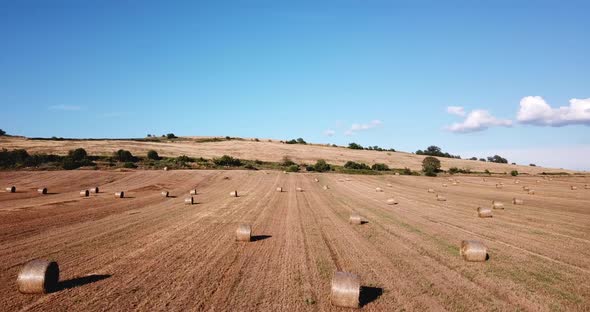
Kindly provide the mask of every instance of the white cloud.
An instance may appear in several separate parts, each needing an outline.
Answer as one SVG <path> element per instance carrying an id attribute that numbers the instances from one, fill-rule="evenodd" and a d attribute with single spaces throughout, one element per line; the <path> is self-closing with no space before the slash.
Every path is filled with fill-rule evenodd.
<path id="1" fill-rule="evenodd" d="M 336 133 L 336 131 L 331 129 L 326 130 L 324 131 L 324 135 L 325 135 L 329 137 L 331 137 L 335 135 Z"/>
<path id="2" fill-rule="evenodd" d="M 355 133 L 360 131 L 364 131 L 375 128 L 381 125 L 382 125 L 382 121 L 378 120 L 373 120 L 369 123 L 365 124 L 352 124 L 352 126 L 346 132 L 345 130 L 345 135 L 350 136 L 350 135 L 354 135 Z"/>
<path id="3" fill-rule="evenodd" d="M 80 106 L 66 105 L 57 105 L 53 106 L 50 106 L 49 109 L 52 110 L 71 111 L 77 111 L 81 110 L 81 108 Z"/>
<path id="4" fill-rule="evenodd" d="M 510 127 L 512 124 L 512 120 L 498 119 L 493 116 L 486 110 L 474 110 L 468 114 L 464 121 L 459 123 L 455 123 L 450 126 L 446 127 L 446 129 L 452 132 L 466 133 L 473 132 L 482 131 L 487 129 L 493 126 L 499 126 Z"/>
<path id="5" fill-rule="evenodd" d="M 466 114 L 463 107 L 459 106 L 448 106 L 447 108 L 447 112 L 450 114 L 463 117 L 463 116 L 467 115 Z"/>
<path id="6" fill-rule="evenodd" d="M 590 98 L 584 99 L 571 99 L 568 106 L 563 106 L 553 109 L 541 96 L 528 96 L 521 99 L 520 104 L 520 108 L 517 115 L 517 120 L 522 123 L 527 124 L 531 124 L 541 126 L 552 126 L 556 127 L 577 124 L 581 124 L 590 126 Z"/>

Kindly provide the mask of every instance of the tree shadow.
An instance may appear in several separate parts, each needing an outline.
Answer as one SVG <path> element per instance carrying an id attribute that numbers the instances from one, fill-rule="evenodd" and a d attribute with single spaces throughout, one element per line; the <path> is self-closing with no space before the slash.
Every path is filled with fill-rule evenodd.
<path id="1" fill-rule="evenodd" d="M 359 301 L 360 307 L 362 307 L 374 301 L 378 298 L 383 294 L 383 289 L 381 288 L 375 287 L 361 286 L 360 292 L 360 296 Z"/>
<path id="2" fill-rule="evenodd" d="M 361 226 L 363 224 L 369 223 L 370 222 L 366 220 L 362 220 L 361 222 Z"/>
<path id="3" fill-rule="evenodd" d="M 486 256 L 485 260 L 488 261 L 490 259 L 490 255 L 487 253 L 486 252 Z"/>
<path id="4" fill-rule="evenodd" d="M 177 198 L 177 196 L 172 195 L 170 195 L 166 197 L 170 198 Z"/>
<path id="5" fill-rule="evenodd" d="M 91 274 L 93 275 L 84 276 L 58 282 L 55 288 L 52 292 L 57 292 L 69 289 L 75 288 L 100 281 L 111 277 L 111 274 Z"/>
<path id="6" fill-rule="evenodd" d="M 251 239 L 252 242 L 264 240 L 273 237 L 270 235 L 254 235 L 256 236 L 252 236 Z"/>

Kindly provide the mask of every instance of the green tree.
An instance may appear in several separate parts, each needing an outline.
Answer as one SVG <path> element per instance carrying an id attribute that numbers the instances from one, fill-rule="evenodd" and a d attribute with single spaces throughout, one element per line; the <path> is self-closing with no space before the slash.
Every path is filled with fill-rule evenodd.
<path id="1" fill-rule="evenodd" d="M 160 158 L 157 152 L 158 151 L 153 150 L 149 150 L 147 153 L 147 158 L 153 160 L 160 160 Z"/>
<path id="2" fill-rule="evenodd" d="M 78 149 L 71 150 L 68 152 L 68 156 L 74 161 L 78 162 L 83 160 L 87 158 L 87 152 L 82 148 L 76 148 Z"/>
<path id="3" fill-rule="evenodd" d="M 363 146 L 362 146 L 359 144 L 352 142 L 351 144 L 350 142 L 348 148 L 353 149 L 360 150 L 364 149 Z"/>
<path id="4" fill-rule="evenodd" d="M 426 176 L 435 176 L 440 170 L 441 165 L 440 160 L 434 157 L 430 156 L 423 158 L 422 167 L 422 169 Z"/>
<path id="5" fill-rule="evenodd" d="M 316 162 L 317 163 L 313 166 L 313 170 L 319 172 L 326 172 L 331 170 L 331 167 L 325 160 L 321 159 Z"/>
<path id="6" fill-rule="evenodd" d="M 117 161 L 124 162 L 133 162 L 136 160 L 134 156 L 133 156 L 131 152 L 126 150 L 120 149 L 114 153 L 114 157 Z"/>

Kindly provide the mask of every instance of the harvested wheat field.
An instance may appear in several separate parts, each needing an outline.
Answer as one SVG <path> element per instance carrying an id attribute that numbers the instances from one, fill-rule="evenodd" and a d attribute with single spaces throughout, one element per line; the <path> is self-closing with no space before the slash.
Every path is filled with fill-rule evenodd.
<path id="1" fill-rule="evenodd" d="M 443 178 L 404 176 L 355 176 L 344 182 L 337 182 L 346 176 L 331 174 L 316 175 L 253 171 L 78 171 L 0 172 L 0 185 L 16 186 L 16 193 L 0 192 L 0 303 L 5 311 L 102 311 L 106 310 L 173 311 L 290 311 L 343 310 L 330 303 L 331 280 L 335 272 L 342 271 L 359 275 L 361 288 L 360 308 L 367 311 L 493 311 L 589 311 L 590 301 L 590 191 L 584 189 L 587 178 L 557 178 L 535 184 L 535 196 L 525 193 L 508 178 L 459 177 L 461 185 L 440 189 Z M 19 270 L 27 262 L 37 258 L 57 261 L 60 269 L 60 281 L 53 292 L 43 295 L 26 295 L 18 292 L 16 281 Z M 459 252 L 463 240 L 480 240 L 487 249 L 489 259 L 484 262 L 465 262 Z M 510 203 L 513 197 L 524 198 L 524 205 L 505 205 L 505 210 L 495 210 L 492 218 L 478 218 L 477 206 L 490 207 L 492 200 Z M 236 229 L 241 224 L 252 225 L 251 242 L 236 242 Z M 196 205 L 184 206 L 184 196 L 163 197 L 160 193 L 186 194 L 197 188 Z M 349 217 L 354 209 L 368 221 L 360 225 L 349 225 Z M 79 191 L 99 186 L 101 191 L 80 198 Z M 426 191 L 430 187 L 448 199 L 442 203 Z M 521 184 L 533 185 L 536 177 L 522 177 Z M 48 195 L 37 194 L 38 187 L 48 187 Z M 113 193 L 124 190 L 125 198 L 114 198 Z M 399 202 L 395 207 L 386 203 L 392 196 Z M 226 196 L 235 189 L 241 193 L 239 197 Z M 382 193 L 374 190 L 389 184 Z M 571 185 L 579 186 L 577 191 L 570 191 Z M 494 186 L 504 181 L 503 189 Z M 327 191 L 321 185 L 331 185 Z"/>

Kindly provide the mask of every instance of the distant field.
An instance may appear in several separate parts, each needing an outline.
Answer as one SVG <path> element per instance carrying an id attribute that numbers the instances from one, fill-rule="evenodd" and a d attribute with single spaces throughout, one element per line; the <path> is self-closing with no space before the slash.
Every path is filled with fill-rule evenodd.
<path id="1" fill-rule="evenodd" d="M 109 155 L 119 149 L 126 149 L 137 155 L 145 155 L 149 150 L 154 149 L 162 156 L 176 157 L 181 155 L 210 158 L 219 157 L 225 154 L 243 159 L 279 162 L 284 156 L 288 156 L 298 163 L 313 163 L 319 159 L 324 159 L 330 163 L 337 165 L 342 165 L 348 161 L 364 162 L 370 165 L 374 163 L 384 163 L 393 168 L 402 168 L 407 167 L 413 170 L 421 170 L 421 163 L 424 156 L 401 152 L 385 152 L 362 150 L 356 150 L 340 147 L 330 147 L 322 145 L 283 144 L 277 141 L 268 142 L 266 139 L 259 142 L 248 140 L 237 140 L 199 143 L 195 141 L 204 138 L 184 138 L 178 141 L 153 142 L 133 140 L 67 140 L 63 141 L 49 140 L 33 140 L 17 137 L 0 137 L 0 146 L 9 149 L 22 148 L 27 150 L 31 153 L 53 153 L 63 155 L 67 154 L 68 150 L 80 147 L 85 148 L 91 155 Z M 494 173 L 508 173 L 512 170 L 516 170 L 521 173 L 536 174 L 543 172 L 551 173 L 560 172 L 575 173 L 570 170 L 505 164 L 445 158 L 439 157 L 443 169 L 454 167 L 483 173 L 487 169 Z"/>
<path id="2" fill-rule="evenodd" d="M 16 185 L 17 193 L 0 192 L 0 301 L 3 310 L 58 311 L 102 311 L 106 310 L 179 311 L 195 310 L 220 311 L 342 311 L 330 305 L 330 280 L 336 270 L 352 271 L 361 277 L 363 311 L 590 311 L 590 190 L 583 188 L 590 180 L 585 177 L 555 177 L 552 181 L 531 177 L 521 177 L 518 185 L 510 177 L 459 177 L 460 184 L 452 185 L 447 179 L 409 176 L 352 176 L 328 174 L 285 174 L 274 171 L 215 170 L 133 171 L 76 171 L 0 172 L 0 187 Z M 23 295 L 16 292 L 15 277 L 23 263 L 34 258 L 56 259 L 62 270 L 62 279 L 67 281 L 60 291 L 46 295 Z M 459 246 L 462 239 L 479 239 L 487 246 L 490 260 L 479 263 L 464 262 L 459 254 Z M 278 152 L 261 151 L 269 157 L 277 157 L 286 151 L 306 151 L 325 148 L 237 142 L 226 142 L 220 146 L 246 146 L 252 150 L 234 155 L 243 157 L 256 152 L 255 146 L 275 147 Z M 235 243 L 235 228 L 243 222 L 253 224 L 253 234 L 260 238 L 250 243 Z M 165 144 L 167 153 L 179 150 L 215 153 L 215 145 Z M 506 210 L 493 210 L 493 218 L 477 218 L 476 207 L 491 205 L 492 199 L 504 202 Z M 369 221 L 362 225 L 350 225 L 347 218 L 354 209 Z M 185 206 L 183 200 L 192 188 L 198 188 L 197 205 Z M 82 199 L 78 191 L 99 185 L 102 192 Z M 434 194 L 427 193 L 428 187 L 447 197 L 447 202 L 436 201 Z M 41 186 L 48 187 L 50 195 L 39 195 L 34 191 Z M 107 151 L 107 143 L 102 146 L 83 146 L 94 151 Z M 396 153 L 392 159 L 412 159 L 417 156 Z M 125 191 L 129 198 L 115 199 L 114 191 Z M 524 199 L 524 205 L 515 206 L 510 203 L 513 197 Z M 530 196 L 521 190 L 525 184 L 537 193 Z M 398 199 L 399 205 L 387 205 L 386 200 L 392 197 Z M 358 154 L 352 151 L 333 149 L 335 153 Z M 162 190 L 170 191 L 171 198 L 160 197 Z M 238 190 L 240 197 L 229 197 L 229 191 Z M 283 187 L 286 192 L 275 192 L 276 187 Z M 504 189 L 494 188 L 502 180 Z"/>

